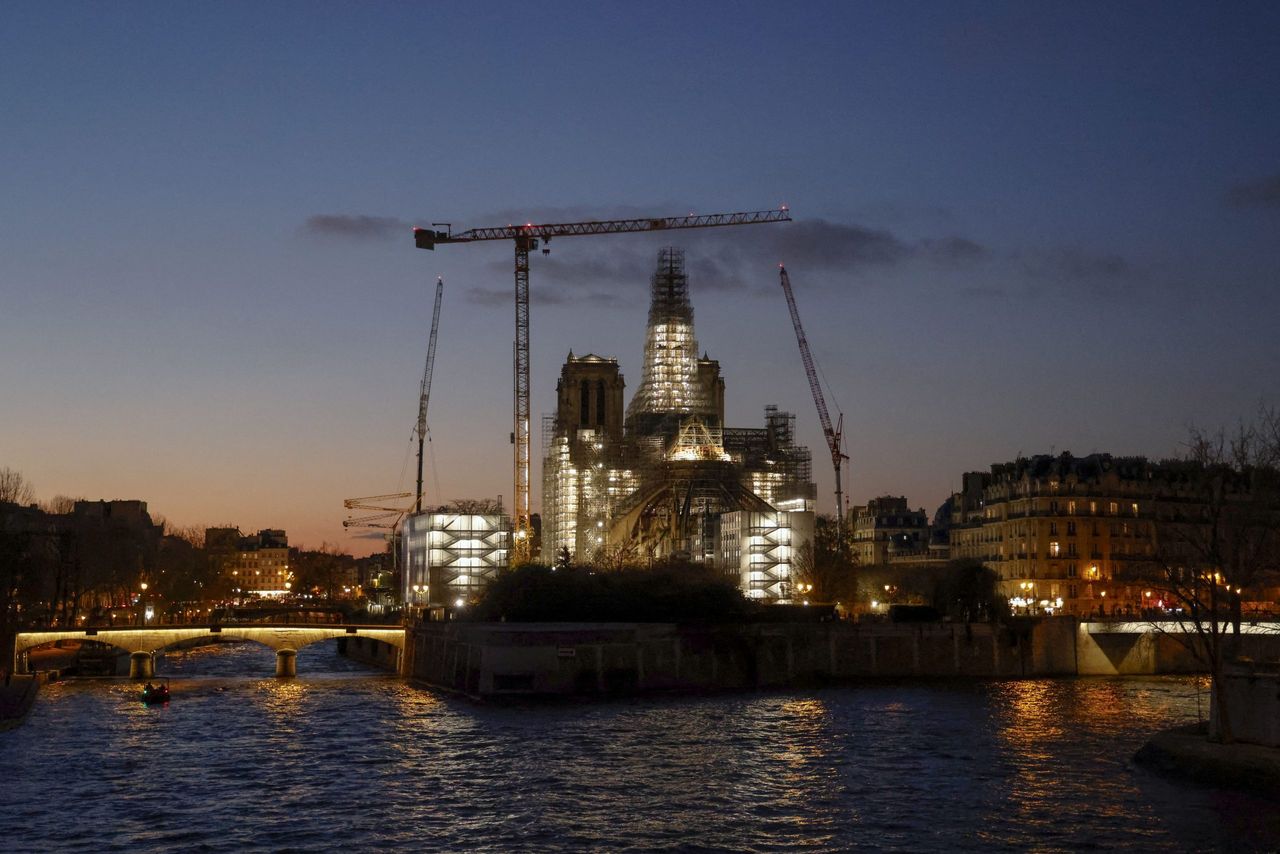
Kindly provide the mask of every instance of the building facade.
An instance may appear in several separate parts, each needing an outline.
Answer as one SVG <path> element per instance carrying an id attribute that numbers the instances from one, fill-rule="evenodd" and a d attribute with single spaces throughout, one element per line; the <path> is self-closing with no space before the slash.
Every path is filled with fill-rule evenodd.
<path id="1" fill-rule="evenodd" d="M 869 501 L 866 505 L 855 506 L 850 513 L 853 521 L 852 532 L 853 553 L 859 566 L 887 565 L 896 559 L 931 555 L 931 529 L 927 513 L 923 509 L 911 510 L 905 497 L 884 496 Z"/>
<path id="2" fill-rule="evenodd" d="M 951 557 L 979 560 L 998 572 L 1000 588 L 1018 613 L 1102 614 L 1135 613 L 1154 606 L 1157 595 L 1143 570 L 1156 558 L 1159 532 L 1157 520 L 1171 502 L 1179 501 L 1177 487 L 1166 468 L 1139 457 L 1113 457 L 1105 453 L 1082 457 L 1039 455 L 993 466 L 985 481 L 980 508 L 958 498 L 955 503 L 966 508 L 961 519 L 954 516 L 950 531 Z"/>
<path id="3" fill-rule="evenodd" d="M 228 589 L 235 598 L 263 597 L 278 598 L 291 594 L 294 580 L 287 535 L 283 529 L 264 529 L 250 536 L 242 535 L 238 528 L 210 528 L 205 531 L 205 547 L 210 560 L 214 561 L 220 573 L 228 584 Z"/>

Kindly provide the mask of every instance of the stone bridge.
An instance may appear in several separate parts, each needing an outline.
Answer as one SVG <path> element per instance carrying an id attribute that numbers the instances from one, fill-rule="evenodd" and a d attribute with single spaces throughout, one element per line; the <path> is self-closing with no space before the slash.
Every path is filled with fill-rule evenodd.
<path id="1" fill-rule="evenodd" d="M 1083 621 L 1078 626 L 1076 646 L 1077 672 L 1081 675 L 1144 675 L 1164 673 L 1203 673 L 1206 667 L 1193 649 L 1199 644 L 1194 624 L 1189 621 L 1164 620 L 1156 621 L 1118 621 Z M 1280 659 L 1280 620 L 1247 620 L 1241 624 L 1240 653 L 1258 661 Z M 1230 623 L 1223 623 L 1220 630 L 1225 634 L 1231 632 Z"/>
<path id="2" fill-rule="evenodd" d="M 396 649 L 396 668 L 399 673 L 404 667 L 405 631 L 403 627 L 380 625 L 257 624 L 228 625 L 92 628 L 77 630 L 27 631 L 16 635 L 12 664 L 17 671 L 23 653 L 33 648 L 62 640 L 89 640 L 112 645 L 131 654 L 130 675 L 133 679 L 154 677 L 154 655 L 178 644 L 195 640 L 239 640 L 257 642 L 276 651 L 276 676 L 295 676 L 297 651 L 310 644 L 336 638 L 360 637 L 384 643 Z"/>

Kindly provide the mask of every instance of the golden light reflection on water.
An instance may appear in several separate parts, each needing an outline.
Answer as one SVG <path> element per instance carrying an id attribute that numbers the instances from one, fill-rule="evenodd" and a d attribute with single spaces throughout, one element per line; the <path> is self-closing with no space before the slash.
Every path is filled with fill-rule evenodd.
<path id="1" fill-rule="evenodd" d="M 308 693 L 308 683 L 304 680 L 276 678 L 262 681 L 258 683 L 259 695 L 262 699 L 262 705 L 269 715 L 282 721 L 288 721 L 300 712 L 302 704 Z"/>
<path id="2" fill-rule="evenodd" d="M 1174 691 L 1185 694 L 1186 686 L 1159 679 L 1150 680 L 1149 687 L 1136 690 L 1134 680 L 1079 679 L 1008 681 L 992 687 L 998 701 L 992 705 L 994 733 L 1009 772 L 1007 800 L 1009 810 L 1019 823 L 1029 828 L 1048 824 L 1065 791 L 1079 786 L 1080 768 L 1063 768 L 1056 758 L 1072 751 L 1074 743 L 1088 737 L 1122 733 L 1149 726 L 1153 731 L 1165 724 L 1167 713 L 1159 711 L 1163 705 L 1153 701 L 1154 696 Z M 1087 794 L 1088 808 L 1093 817 L 1118 817 L 1134 809 L 1131 779 L 1125 771 L 1132 751 L 1119 749 L 1115 754 L 1098 753 L 1096 763 L 1115 771 L 1093 778 Z"/>

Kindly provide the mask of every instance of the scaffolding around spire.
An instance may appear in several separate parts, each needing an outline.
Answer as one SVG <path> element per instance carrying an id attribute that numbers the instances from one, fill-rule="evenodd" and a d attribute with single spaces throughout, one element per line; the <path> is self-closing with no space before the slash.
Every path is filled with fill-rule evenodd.
<path id="1" fill-rule="evenodd" d="M 768 406 L 763 427 L 733 429 L 724 425 L 724 386 L 719 362 L 698 350 L 683 251 L 666 247 L 659 252 L 653 276 L 641 381 L 623 416 L 623 378 L 615 358 L 569 355 L 557 385 L 557 412 L 543 421 L 544 469 L 542 531 L 543 560 L 550 563 L 565 556 L 604 568 L 647 564 L 667 558 L 694 562 L 733 578 L 747 596 L 760 601 L 791 601 L 795 551 L 813 538 L 811 459 L 808 449 L 795 444 L 794 416 Z"/>
<path id="2" fill-rule="evenodd" d="M 658 253 L 657 268 L 651 280 L 651 297 L 641 382 L 627 409 L 626 419 L 629 426 L 646 416 L 693 415 L 712 418 L 717 415 L 713 391 L 699 374 L 699 359 L 683 251 L 673 247 L 665 247 Z"/>

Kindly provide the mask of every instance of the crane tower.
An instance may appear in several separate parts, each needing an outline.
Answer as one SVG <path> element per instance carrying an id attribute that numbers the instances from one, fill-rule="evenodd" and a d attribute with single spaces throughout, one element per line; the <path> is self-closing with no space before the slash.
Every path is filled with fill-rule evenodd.
<path id="1" fill-rule="evenodd" d="M 807 339 L 802 326 L 788 274 L 784 266 L 779 263 L 780 281 L 787 302 L 806 374 L 824 435 L 831 455 L 835 478 L 835 493 L 837 505 L 836 521 L 838 541 L 843 548 L 844 504 L 841 476 L 843 464 L 848 458 L 842 451 L 843 427 L 843 414 L 839 415 L 837 424 L 833 427 Z"/>
<path id="2" fill-rule="evenodd" d="M 501 240 L 513 240 L 515 255 L 514 417 L 511 437 L 514 448 L 514 524 L 511 566 L 527 563 L 531 558 L 530 492 L 529 253 L 554 237 L 601 235 L 791 221 L 789 210 L 784 206 L 775 210 L 719 214 L 542 224 L 507 225 L 503 227 L 477 228 L 457 233 L 435 230 L 434 223 L 432 228 L 413 228 L 416 248 L 432 250 L 440 244 Z"/>

